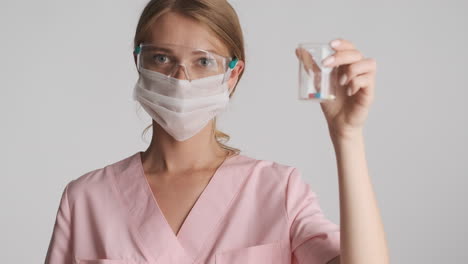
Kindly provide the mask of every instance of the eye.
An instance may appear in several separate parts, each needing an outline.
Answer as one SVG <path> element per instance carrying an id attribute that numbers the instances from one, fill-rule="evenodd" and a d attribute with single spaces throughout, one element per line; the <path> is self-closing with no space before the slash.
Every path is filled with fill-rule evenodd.
<path id="1" fill-rule="evenodd" d="M 152 56 L 154 60 L 156 63 L 160 63 L 162 64 L 167 63 L 169 59 L 168 56 L 167 56 L 163 54 L 156 54 Z"/>
<path id="2" fill-rule="evenodd" d="M 212 66 L 210 65 L 214 64 L 214 60 L 212 59 L 211 59 L 204 57 L 205 58 L 200 58 L 199 61 L 200 65 L 205 67 Z"/>

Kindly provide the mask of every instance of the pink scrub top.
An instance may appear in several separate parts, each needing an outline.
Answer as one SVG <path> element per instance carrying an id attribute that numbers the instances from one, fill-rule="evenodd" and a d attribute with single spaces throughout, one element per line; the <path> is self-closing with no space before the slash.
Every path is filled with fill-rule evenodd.
<path id="1" fill-rule="evenodd" d="M 272 264 L 324 264 L 340 254 L 340 230 L 338 226 L 326 218 L 320 207 L 317 195 L 303 179 L 297 168 L 240 154 L 228 157 L 218 168 L 186 218 L 176 236 L 159 208 L 144 174 L 140 151 L 117 162 L 89 172 L 69 182 L 63 191 L 45 261 L 46 264 L 86 263 L 91 264 L 190 264 L 194 263 L 225 264 L 267 263 Z"/>

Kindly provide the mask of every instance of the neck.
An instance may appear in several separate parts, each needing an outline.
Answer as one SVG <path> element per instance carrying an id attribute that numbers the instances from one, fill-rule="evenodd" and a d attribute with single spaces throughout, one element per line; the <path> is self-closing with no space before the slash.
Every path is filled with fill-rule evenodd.
<path id="1" fill-rule="evenodd" d="M 153 120 L 153 135 L 150 145 L 146 151 L 142 153 L 142 158 L 148 171 L 154 173 L 172 173 L 176 174 L 188 171 L 201 170 L 215 167 L 227 157 L 228 151 L 222 148 L 216 141 L 212 131 L 213 121 L 211 121 L 199 132 L 194 136 L 184 141 L 178 141 L 173 138 L 160 126 Z"/>

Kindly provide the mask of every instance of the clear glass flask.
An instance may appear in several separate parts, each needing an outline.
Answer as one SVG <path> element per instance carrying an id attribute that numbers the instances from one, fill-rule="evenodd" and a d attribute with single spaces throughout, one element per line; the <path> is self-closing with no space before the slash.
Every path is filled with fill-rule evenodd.
<path id="1" fill-rule="evenodd" d="M 300 43 L 296 50 L 296 54 L 299 60 L 299 99 L 304 100 L 315 100 L 317 101 L 332 100 L 336 99 L 335 86 L 331 84 L 333 80 L 332 75 L 332 70 L 336 67 L 327 67 L 322 64 L 322 60 L 335 52 L 328 43 L 309 42 L 305 43 Z"/>

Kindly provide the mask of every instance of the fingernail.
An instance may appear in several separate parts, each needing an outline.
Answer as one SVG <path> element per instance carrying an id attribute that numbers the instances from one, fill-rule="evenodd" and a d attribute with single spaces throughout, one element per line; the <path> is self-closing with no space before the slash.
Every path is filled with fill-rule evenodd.
<path id="1" fill-rule="evenodd" d="M 347 95 L 350 96 L 352 95 L 352 90 L 353 89 L 349 88 L 347 90 Z"/>
<path id="2" fill-rule="evenodd" d="M 339 46 L 340 45 L 340 41 L 338 40 L 334 40 L 331 42 L 331 46 L 335 48 Z"/>
<path id="3" fill-rule="evenodd" d="M 341 86 L 342 84 L 342 86 L 346 83 L 347 77 L 346 73 L 345 75 L 344 73 L 341 77 L 339 82 Z"/>
<path id="4" fill-rule="evenodd" d="M 334 56 L 330 56 L 332 57 L 329 57 L 323 61 L 323 64 L 326 66 L 330 65 L 335 59 Z"/>

